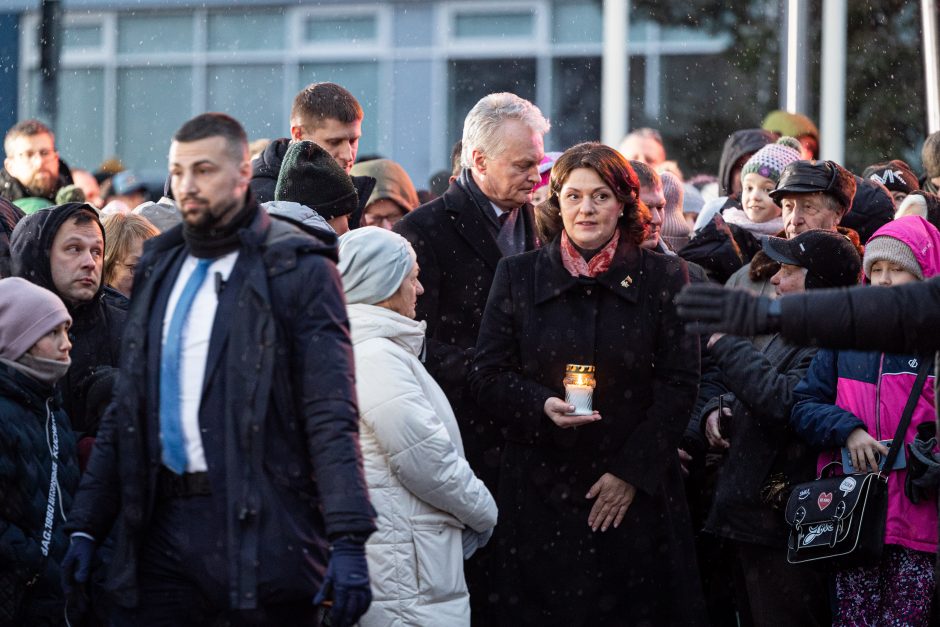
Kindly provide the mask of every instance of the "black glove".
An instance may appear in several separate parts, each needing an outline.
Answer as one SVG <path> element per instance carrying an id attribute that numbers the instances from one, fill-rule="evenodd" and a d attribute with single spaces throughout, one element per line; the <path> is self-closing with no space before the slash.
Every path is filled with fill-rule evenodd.
<path id="1" fill-rule="evenodd" d="M 766 297 L 754 295 L 747 291 L 725 288 L 717 285 L 698 284 L 685 287 L 676 299 L 678 315 L 687 321 L 686 331 L 693 334 L 709 334 L 720 332 L 747 337 L 779 331 L 779 315 L 772 311 L 772 305 L 776 302 Z"/>
<path id="2" fill-rule="evenodd" d="M 935 452 L 938 444 L 936 436 L 936 424 L 931 421 L 918 425 L 917 434 L 913 442 L 907 445 L 908 451 L 907 471 L 905 481 L 905 494 L 913 504 L 917 504 L 929 498 L 937 492 L 937 488 L 940 483 L 940 454 Z"/>
<path id="3" fill-rule="evenodd" d="M 79 589 L 87 583 L 93 559 L 96 549 L 95 542 L 85 536 L 73 535 L 66 553 L 61 565 L 61 581 L 63 590 L 67 596 L 71 596 L 79 592 Z"/>
<path id="4" fill-rule="evenodd" d="M 333 543 L 331 557 L 323 585 L 314 600 L 314 605 L 320 605 L 332 597 L 332 606 L 330 616 L 332 627 L 346 627 L 355 624 L 361 615 L 365 613 L 371 603 L 372 597 L 364 545 L 362 541 L 347 537 L 342 537 Z"/>

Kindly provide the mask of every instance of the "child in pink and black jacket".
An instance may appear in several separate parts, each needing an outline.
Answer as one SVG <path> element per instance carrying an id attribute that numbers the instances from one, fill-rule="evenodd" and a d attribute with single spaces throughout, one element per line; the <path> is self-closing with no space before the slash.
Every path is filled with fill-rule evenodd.
<path id="1" fill-rule="evenodd" d="M 840 448 L 848 448 L 854 468 L 860 471 L 876 470 L 875 453 L 885 456 L 889 450 L 880 441 L 893 439 L 920 367 L 921 356 L 851 351 L 819 350 L 794 394 L 797 399 L 791 414 L 791 425 L 812 446 L 827 450 L 820 457 L 820 467 L 841 457 Z M 904 494 L 905 469 L 891 471 L 888 481 L 888 508 L 885 535 L 885 550 L 879 566 L 847 569 L 835 573 L 836 610 L 833 625 L 929 625 L 934 587 L 934 563 L 938 539 L 937 503 L 935 497 L 913 504 Z M 922 280 L 940 273 L 940 231 L 921 217 L 911 216 L 892 221 L 878 230 L 867 243 L 864 258 L 864 273 L 874 286 L 887 286 Z M 932 370 L 922 389 L 904 440 L 908 444 L 916 437 L 918 424 L 934 422 L 934 378 Z"/>

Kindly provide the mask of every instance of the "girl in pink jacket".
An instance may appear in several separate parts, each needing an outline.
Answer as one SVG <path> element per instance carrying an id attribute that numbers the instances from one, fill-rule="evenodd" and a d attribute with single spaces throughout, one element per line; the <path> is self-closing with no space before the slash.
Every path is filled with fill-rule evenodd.
<path id="1" fill-rule="evenodd" d="M 889 449 L 881 442 L 893 439 L 920 367 L 921 356 L 849 351 L 820 350 L 794 393 L 797 400 L 791 414 L 791 425 L 809 443 L 827 451 L 820 456 L 820 466 L 841 458 L 840 448 L 847 448 L 856 471 L 877 471 L 876 453 L 886 457 Z M 835 574 L 836 612 L 833 625 L 929 625 L 934 588 L 934 564 L 938 538 L 937 502 L 935 497 L 914 504 L 904 495 L 905 469 L 891 471 L 888 482 L 888 507 L 883 558 L 876 567 L 844 569 Z M 867 243 L 864 259 L 864 273 L 873 286 L 892 286 L 940 275 L 940 231 L 921 217 L 911 216 L 892 221 L 878 230 Z M 914 441 L 919 424 L 935 422 L 933 371 L 923 386 L 904 440 L 906 444 Z"/>

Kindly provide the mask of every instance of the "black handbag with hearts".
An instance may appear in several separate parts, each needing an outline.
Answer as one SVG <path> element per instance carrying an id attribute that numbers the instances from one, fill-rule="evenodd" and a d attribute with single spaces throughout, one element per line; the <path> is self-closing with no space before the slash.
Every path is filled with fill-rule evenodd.
<path id="1" fill-rule="evenodd" d="M 884 544 L 884 535 L 888 501 L 887 478 L 900 450 L 930 367 L 930 360 L 924 359 L 886 457 L 879 472 L 831 476 L 832 467 L 840 465 L 838 461 L 827 465 L 816 480 L 796 485 L 790 494 L 785 511 L 785 519 L 790 528 L 787 557 L 788 562 L 795 564 L 804 563 L 829 570 L 838 570 L 851 567 L 876 565 L 880 561 Z"/>

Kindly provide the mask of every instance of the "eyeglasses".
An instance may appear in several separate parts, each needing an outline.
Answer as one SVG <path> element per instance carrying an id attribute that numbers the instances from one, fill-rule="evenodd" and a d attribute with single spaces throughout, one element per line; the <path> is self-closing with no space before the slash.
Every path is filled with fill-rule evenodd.
<path id="1" fill-rule="evenodd" d="M 378 226 L 387 223 L 390 227 L 394 225 L 404 217 L 402 215 L 386 216 L 379 216 L 367 213 L 363 215 L 362 220 L 363 224 L 367 226 Z"/>
<path id="2" fill-rule="evenodd" d="M 57 155 L 56 151 L 53 149 L 40 149 L 42 150 L 35 151 L 29 150 L 18 153 L 14 155 L 14 159 L 22 161 L 33 161 L 37 156 L 44 162 Z"/>

